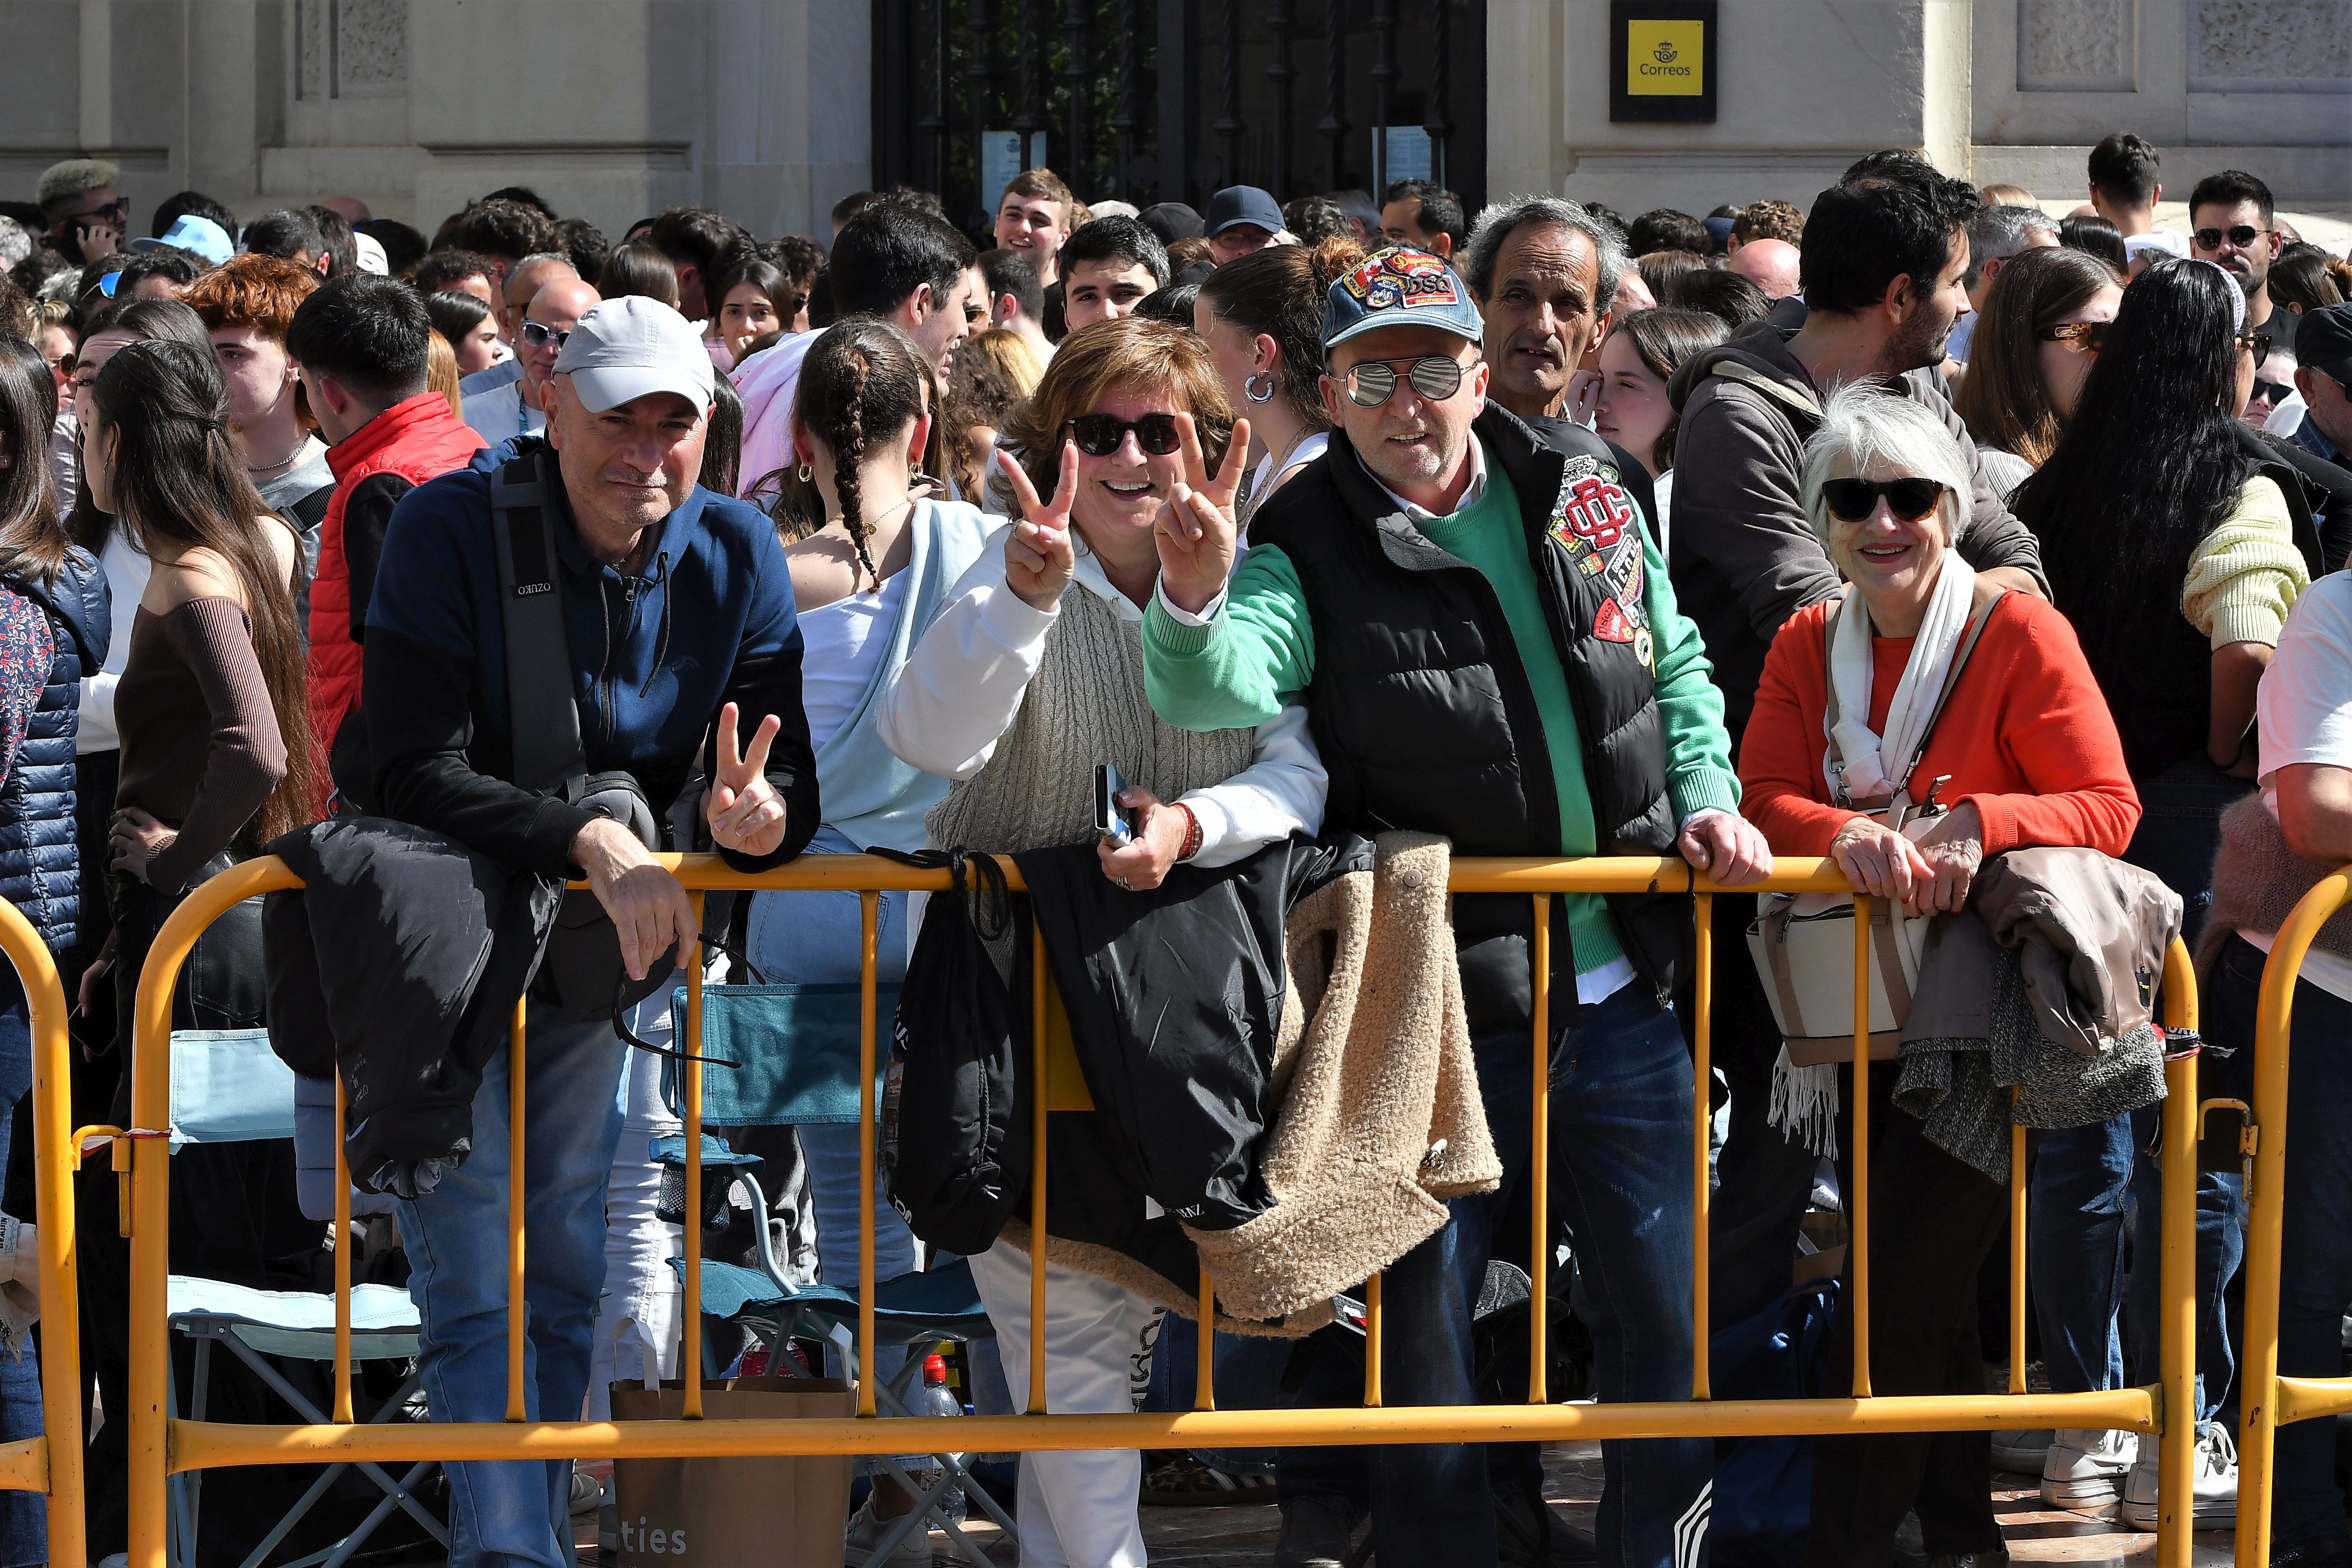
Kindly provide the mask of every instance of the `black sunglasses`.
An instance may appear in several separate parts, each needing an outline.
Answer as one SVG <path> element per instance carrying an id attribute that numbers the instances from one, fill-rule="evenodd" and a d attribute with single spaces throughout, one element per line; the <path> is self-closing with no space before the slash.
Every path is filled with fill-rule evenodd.
<path id="1" fill-rule="evenodd" d="M 1081 452 L 1092 458 L 1108 458 L 1118 450 L 1128 432 L 1132 431 L 1142 452 L 1155 456 L 1171 456 L 1179 450 L 1180 437 L 1174 414 L 1150 413 L 1130 422 L 1108 414 L 1095 413 L 1076 416 L 1067 423 L 1074 440 Z"/>
<path id="2" fill-rule="evenodd" d="M 2064 322 L 2048 329 L 2039 334 L 2042 341 L 2066 342 L 2078 352 L 2095 356 L 2102 351 L 2114 325 L 2112 321 Z"/>
<path id="3" fill-rule="evenodd" d="M 2250 351 L 2257 364 L 2268 357 L 2274 341 L 2273 335 L 2265 331 L 2241 331 L 2235 335 L 2234 343 L 2239 349 Z"/>
<path id="4" fill-rule="evenodd" d="M 2274 407 L 2285 402 L 2293 394 L 2294 389 L 2291 384 L 2281 384 L 2258 379 L 2253 384 L 2252 398 L 2257 401 L 2265 401 Z"/>
<path id="5" fill-rule="evenodd" d="M 2241 249 L 2251 247 L 2257 239 L 2267 235 L 2273 231 L 2240 224 L 2226 230 L 2212 227 L 2197 229 L 2193 237 L 2198 247 L 2210 251 L 2220 249 L 2225 240 L 2231 246 Z"/>
<path id="6" fill-rule="evenodd" d="M 1362 408 L 1379 407 L 1391 398 L 1400 379 L 1409 380 L 1417 395 L 1431 402 L 1448 400 L 1459 391 L 1465 372 L 1460 362 L 1445 356 L 1428 356 L 1408 362 L 1391 361 L 1366 361 L 1350 367 L 1346 378 L 1349 399 Z M 1408 368 L 1402 377 L 1395 365 L 1407 363 Z"/>
<path id="7" fill-rule="evenodd" d="M 1916 522 L 1934 512 L 1946 487 L 1934 480 L 1912 476 L 1886 480 L 1871 480 L 1849 478 L 1827 480 L 1822 484 L 1822 495 L 1831 514 L 1843 521 L 1857 522 L 1867 521 L 1874 513 L 1879 498 L 1885 498 L 1891 516 L 1903 522 Z"/>
<path id="8" fill-rule="evenodd" d="M 560 353 L 570 334 L 570 331 L 554 329 L 539 322 L 525 321 L 520 328 L 520 336 L 526 346 L 535 350 L 551 342 Z"/>

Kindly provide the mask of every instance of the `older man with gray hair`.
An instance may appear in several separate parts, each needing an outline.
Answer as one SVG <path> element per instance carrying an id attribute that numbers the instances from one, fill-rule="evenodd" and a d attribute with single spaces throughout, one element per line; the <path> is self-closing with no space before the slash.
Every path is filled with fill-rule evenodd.
<path id="1" fill-rule="evenodd" d="M 1581 423 L 1572 404 L 1577 373 L 1607 328 L 1622 276 L 1632 269 L 1622 235 L 1577 202 L 1551 196 L 1524 196 L 1487 206 L 1478 215 L 1460 259 L 1460 268 L 1485 322 L 1484 349 L 1492 374 L 1487 395 L 1558 448 L 1561 426 Z"/>
<path id="2" fill-rule="evenodd" d="M 1947 345 L 1948 358 L 1966 362 L 1974 330 L 1994 279 L 2008 260 L 2030 248 L 2058 247 L 2057 221 L 2037 207 L 2019 205 L 1993 205 L 1981 208 L 1967 224 L 1970 262 L 1961 280 L 1969 302 L 1969 312 L 1955 323 Z"/>

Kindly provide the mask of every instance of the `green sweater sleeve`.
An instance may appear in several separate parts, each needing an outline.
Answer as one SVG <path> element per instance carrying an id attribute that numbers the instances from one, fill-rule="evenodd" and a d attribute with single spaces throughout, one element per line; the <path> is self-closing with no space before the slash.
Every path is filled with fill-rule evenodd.
<path id="1" fill-rule="evenodd" d="M 1253 727 L 1276 718 L 1288 698 L 1305 689 L 1314 675 L 1314 647 L 1309 611 L 1295 568 L 1282 551 L 1270 545 L 1253 546 L 1229 582 L 1224 604 L 1208 626 L 1185 626 L 1168 614 L 1155 595 L 1146 613 L 1143 643 L 1147 694 L 1155 711 L 1171 726 L 1199 731 Z"/>
<path id="2" fill-rule="evenodd" d="M 1678 610 L 1664 561 L 1645 530 L 1643 537 L 1645 598 L 1654 647 L 1654 687 L 1665 742 L 1668 790 L 1678 823 L 1700 809 L 1738 811 L 1740 784 L 1732 765 L 1723 699 L 1712 678 L 1712 668 L 1697 626 Z"/>

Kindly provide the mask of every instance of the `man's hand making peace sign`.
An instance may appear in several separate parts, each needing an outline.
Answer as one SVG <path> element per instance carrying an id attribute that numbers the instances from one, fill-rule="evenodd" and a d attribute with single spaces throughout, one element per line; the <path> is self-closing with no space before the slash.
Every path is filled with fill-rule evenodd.
<path id="1" fill-rule="evenodd" d="M 1213 475 L 1210 474 L 1192 415 L 1177 414 L 1184 475 L 1161 510 L 1154 531 L 1161 563 L 1160 588 L 1170 601 L 1190 613 L 1197 613 L 1223 591 L 1236 558 L 1238 531 L 1234 501 L 1249 446 L 1250 426 L 1246 419 L 1236 420 L 1223 460 Z"/>

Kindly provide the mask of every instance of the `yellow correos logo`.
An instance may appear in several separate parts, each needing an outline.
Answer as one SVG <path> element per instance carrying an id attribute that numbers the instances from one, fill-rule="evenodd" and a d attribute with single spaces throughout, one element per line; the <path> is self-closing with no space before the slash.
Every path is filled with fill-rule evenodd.
<path id="1" fill-rule="evenodd" d="M 1700 96 L 1704 93 L 1703 67 L 1704 22 L 1696 20 L 1665 21 L 1635 20 L 1628 23 L 1627 93 L 1636 96 Z"/>

